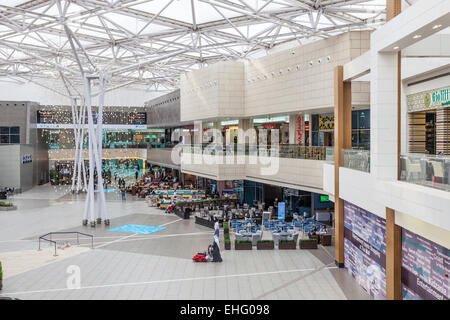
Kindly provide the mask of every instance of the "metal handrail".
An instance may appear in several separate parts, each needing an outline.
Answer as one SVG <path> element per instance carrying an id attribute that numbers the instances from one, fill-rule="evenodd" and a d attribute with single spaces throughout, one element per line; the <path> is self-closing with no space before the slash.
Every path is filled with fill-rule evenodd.
<path id="1" fill-rule="evenodd" d="M 93 240 L 93 235 L 88 234 L 80 232 L 51 232 L 39 237 L 39 242 L 38 251 L 41 251 L 41 239 L 52 243 L 54 244 L 55 252 L 54 256 L 58 256 L 57 253 L 57 245 L 56 241 L 49 239 L 44 238 L 49 235 L 50 235 L 50 237 L 54 234 L 76 234 L 77 236 L 77 243 L 79 246 L 79 235 L 83 235 L 89 237 L 91 237 L 91 245 L 92 249 L 94 249 Z"/>

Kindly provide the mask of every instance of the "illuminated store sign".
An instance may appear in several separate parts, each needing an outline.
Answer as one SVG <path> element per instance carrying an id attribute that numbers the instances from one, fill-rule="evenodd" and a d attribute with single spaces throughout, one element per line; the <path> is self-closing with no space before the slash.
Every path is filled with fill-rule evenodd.
<path id="1" fill-rule="evenodd" d="M 297 118 L 297 136 L 298 136 L 297 140 L 298 144 L 302 144 L 303 142 L 303 119 L 302 115 L 299 115 Z"/>
<path id="2" fill-rule="evenodd" d="M 50 111 L 38 110 L 37 113 L 37 123 L 53 123 L 56 118 L 57 120 L 57 113 L 54 111 Z"/>
<path id="3" fill-rule="evenodd" d="M 319 116 L 319 130 L 333 130 L 334 128 L 334 116 Z"/>
<path id="4" fill-rule="evenodd" d="M 422 92 L 410 95 L 407 96 L 407 100 L 408 112 L 412 112 L 419 111 L 436 109 L 440 107 L 450 107 L 450 87 L 446 87 L 435 90 Z"/>
<path id="5" fill-rule="evenodd" d="M 128 124 L 147 124 L 147 113 L 145 112 L 137 112 L 128 115 Z"/>

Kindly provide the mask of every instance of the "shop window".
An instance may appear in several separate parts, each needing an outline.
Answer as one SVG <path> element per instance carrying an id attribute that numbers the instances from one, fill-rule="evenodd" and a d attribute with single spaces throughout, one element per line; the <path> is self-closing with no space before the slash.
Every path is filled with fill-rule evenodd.
<path id="1" fill-rule="evenodd" d="M 17 127 L 0 127 L 0 143 L 3 144 L 15 144 L 20 143 L 20 127 L 15 126 Z"/>
<path id="2" fill-rule="evenodd" d="M 20 142 L 20 135 L 10 135 L 10 142 L 8 143 L 15 144 L 19 144 Z"/>
<path id="3" fill-rule="evenodd" d="M 0 135 L 0 143 L 5 144 L 9 144 L 9 135 Z"/>
<path id="4" fill-rule="evenodd" d="M 370 110 L 357 110 L 352 112 L 352 147 L 356 149 L 366 149 L 366 150 L 370 149 Z"/>
<path id="5" fill-rule="evenodd" d="M 20 127 L 11 127 L 10 130 L 10 134 L 20 134 Z"/>
<path id="6" fill-rule="evenodd" d="M 358 111 L 352 111 L 352 129 L 358 129 Z"/>

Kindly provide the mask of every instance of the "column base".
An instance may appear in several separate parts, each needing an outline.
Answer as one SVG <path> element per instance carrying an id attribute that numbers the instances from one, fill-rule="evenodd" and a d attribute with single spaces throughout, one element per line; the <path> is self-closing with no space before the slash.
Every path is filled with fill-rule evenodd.
<path id="1" fill-rule="evenodd" d="M 342 263 L 335 261 L 335 265 L 339 268 L 344 268 L 344 263 Z"/>

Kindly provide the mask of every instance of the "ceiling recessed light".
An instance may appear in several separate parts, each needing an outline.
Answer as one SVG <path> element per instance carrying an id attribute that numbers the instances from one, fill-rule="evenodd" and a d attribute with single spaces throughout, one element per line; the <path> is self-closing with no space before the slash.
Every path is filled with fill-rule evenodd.
<path id="1" fill-rule="evenodd" d="M 397 46 L 393 47 L 394 50 L 398 50 L 399 48 L 400 47 Z"/>
<path id="2" fill-rule="evenodd" d="M 438 25 L 434 25 L 432 28 L 432 29 L 436 29 L 441 27 L 443 25 L 439 24 Z"/>
<path id="3" fill-rule="evenodd" d="M 421 38 L 421 35 L 418 34 L 414 36 L 413 39 L 416 39 Z"/>

